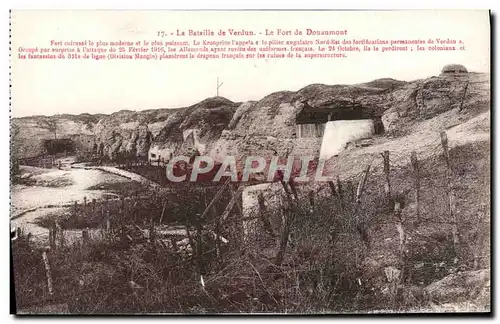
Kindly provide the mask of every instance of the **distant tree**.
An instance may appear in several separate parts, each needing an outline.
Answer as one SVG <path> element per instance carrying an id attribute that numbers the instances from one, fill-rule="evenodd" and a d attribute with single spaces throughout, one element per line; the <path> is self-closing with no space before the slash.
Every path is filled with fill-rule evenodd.
<path id="1" fill-rule="evenodd" d="M 37 121 L 37 124 L 40 128 L 45 129 L 53 133 L 54 135 L 54 139 L 56 139 L 57 138 L 58 124 L 57 120 L 53 118 L 45 118 Z"/>

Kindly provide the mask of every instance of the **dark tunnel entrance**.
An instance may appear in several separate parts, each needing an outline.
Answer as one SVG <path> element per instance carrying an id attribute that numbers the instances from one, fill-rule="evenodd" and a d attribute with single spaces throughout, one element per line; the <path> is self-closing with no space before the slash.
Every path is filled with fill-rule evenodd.
<path id="1" fill-rule="evenodd" d="M 343 120 L 363 120 L 372 119 L 374 126 L 374 134 L 379 135 L 384 134 L 385 130 L 381 118 L 381 113 L 377 112 L 373 108 L 365 107 L 359 104 L 352 104 L 346 103 L 346 105 L 323 105 L 319 107 L 313 107 L 306 103 L 304 107 L 299 113 L 296 118 L 296 125 L 325 125 L 328 121 Z"/>

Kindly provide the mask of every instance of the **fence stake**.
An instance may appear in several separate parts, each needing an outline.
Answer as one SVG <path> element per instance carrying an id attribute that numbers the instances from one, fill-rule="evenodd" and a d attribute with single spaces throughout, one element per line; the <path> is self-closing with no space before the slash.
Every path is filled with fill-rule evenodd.
<path id="1" fill-rule="evenodd" d="M 291 179 L 288 183 L 288 184 L 290 188 L 294 198 L 296 199 L 294 200 L 298 200 L 298 192 L 294 182 Z"/>
<path id="2" fill-rule="evenodd" d="M 347 200 L 349 203 L 355 201 L 356 199 L 356 188 L 355 188 L 353 183 L 351 180 L 347 180 L 346 183 L 346 187 L 345 185 L 346 190 L 345 191 Z"/>
<path id="3" fill-rule="evenodd" d="M 446 132 L 442 131 L 440 134 L 441 138 L 441 142 L 444 153 L 445 160 L 447 167 L 446 184 L 448 199 L 449 213 L 450 219 L 452 226 L 452 232 L 454 248 L 456 253 L 457 246 L 459 242 L 458 235 L 458 231 L 456 215 L 455 207 L 454 196 L 452 185 L 452 171 L 450 157 L 449 159 L 448 141 Z"/>
<path id="4" fill-rule="evenodd" d="M 153 215 L 151 216 L 150 225 L 149 236 L 151 245 L 152 245 L 153 250 L 155 250 L 156 246 L 155 242 L 156 238 L 155 228 L 155 224 Z"/>
<path id="5" fill-rule="evenodd" d="M 361 197 L 365 186 L 370 168 L 370 165 L 367 165 L 364 171 L 361 179 L 358 185 L 358 187 L 356 193 L 356 203 L 358 203 L 358 205 L 361 201 Z"/>
<path id="6" fill-rule="evenodd" d="M 204 270 L 204 266 L 202 258 L 202 221 L 200 217 L 200 214 L 196 214 L 196 255 L 198 268 L 198 272 L 201 276 L 205 273 Z"/>
<path id="7" fill-rule="evenodd" d="M 417 223 L 420 223 L 420 177 L 418 161 L 417 154 L 414 150 L 411 153 L 411 162 L 414 174 L 414 183 L 416 199 L 416 209 Z"/>
<path id="8" fill-rule="evenodd" d="M 384 189 L 387 201 L 390 203 L 392 198 L 391 195 L 390 173 L 390 154 L 388 150 L 387 150 L 382 153 L 381 154 L 384 160 L 384 172 L 386 179 L 384 186 Z"/>
<path id="9" fill-rule="evenodd" d="M 221 220 L 225 220 L 229 215 L 233 208 L 236 203 L 241 195 L 242 192 L 244 188 L 243 186 L 240 186 L 237 191 L 233 194 L 231 200 L 230 200 L 221 216 Z"/>
<path id="10" fill-rule="evenodd" d="M 51 273 L 49 261 L 47 255 L 48 254 L 44 251 L 42 254 L 42 257 L 43 259 L 46 272 L 47 282 L 48 290 L 50 295 L 54 294 L 53 293 L 53 290 Z"/>
<path id="11" fill-rule="evenodd" d="M 89 241 L 89 235 L 88 228 L 87 228 L 83 230 L 82 231 L 82 240 L 84 244 L 87 244 Z"/>
<path id="12" fill-rule="evenodd" d="M 403 257 L 405 246 L 405 234 L 402 217 L 401 216 L 400 202 L 395 202 L 394 207 L 394 212 L 396 227 L 398 231 L 400 240 L 399 249 L 401 268 L 403 267 Z"/>
<path id="13" fill-rule="evenodd" d="M 83 207 L 83 216 L 85 220 L 87 217 L 87 198 L 88 197 L 84 196 Z"/>
<path id="14" fill-rule="evenodd" d="M 78 212 L 78 203 L 76 200 L 74 203 L 73 218 L 74 216 L 73 221 L 74 219 L 77 223 L 79 221 Z"/>
<path id="15" fill-rule="evenodd" d="M 56 239 L 59 235 L 59 245 L 60 247 L 64 247 L 65 243 L 64 231 L 63 230 L 59 223 L 56 220 L 55 225 L 55 235 Z"/>
<path id="16" fill-rule="evenodd" d="M 49 231 L 49 240 L 50 248 L 53 250 L 57 249 L 56 248 L 56 236 L 55 223 L 51 222 L 50 228 Z"/>
<path id="17" fill-rule="evenodd" d="M 311 211 L 313 211 L 315 207 L 315 195 L 314 190 L 310 190 L 308 194 L 309 202 L 311 206 Z"/>
<path id="18" fill-rule="evenodd" d="M 339 176 L 337 176 L 337 181 L 338 193 L 340 205 L 341 214 L 342 213 L 344 212 L 344 196 L 343 192 L 342 183 Z"/>
<path id="19" fill-rule="evenodd" d="M 165 211 L 167 206 L 167 202 L 168 202 L 166 199 L 163 205 L 161 216 L 159 222 L 159 224 L 162 224 L 163 219 Z"/>
<path id="20" fill-rule="evenodd" d="M 365 224 L 361 220 L 359 209 L 361 205 L 361 199 L 367 179 L 370 168 L 370 165 L 367 165 L 364 170 L 355 195 L 354 216 L 355 217 L 356 227 L 359 233 L 362 240 L 368 249 L 370 244 L 367 230 Z"/>
<path id="21" fill-rule="evenodd" d="M 122 224 L 123 223 L 125 211 L 125 201 L 123 196 L 121 197 L 120 198 L 120 202 L 119 213 Z"/>
<path id="22" fill-rule="evenodd" d="M 333 181 L 328 181 L 328 184 L 332 192 L 332 196 L 335 196 L 333 197 L 337 196 L 337 194 L 334 183 Z"/>
<path id="23" fill-rule="evenodd" d="M 271 224 L 266 214 L 266 208 L 263 196 L 261 192 L 258 196 L 259 214 L 262 223 L 265 230 L 274 238 L 275 236 L 274 232 L 273 232 Z"/>
<path id="24" fill-rule="evenodd" d="M 289 234 L 292 220 L 292 216 L 291 205 L 289 204 L 284 206 L 283 211 L 285 221 L 281 238 L 278 252 L 276 256 L 275 263 L 276 266 L 281 266 L 282 263 L 284 259 L 289 238 Z"/>

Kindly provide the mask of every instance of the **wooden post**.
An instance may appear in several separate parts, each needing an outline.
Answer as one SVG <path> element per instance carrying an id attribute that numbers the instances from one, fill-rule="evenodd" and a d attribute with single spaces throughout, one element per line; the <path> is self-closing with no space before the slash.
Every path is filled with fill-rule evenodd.
<path id="1" fill-rule="evenodd" d="M 178 252 L 179 250 L 179 248 L 176 241 L 174 237 L 172 236 L 170 239 L 170 241 L 175 252 Z"/>
<path id="2" fill-rule="evenodd" d="M 298 192 L 294 182 L 291 179 L 288 183 L 288 185 L 289 185 L 294 198 L 296 199 L 294 200 L 298 200 Z"/>
<path id="3" fill-rule="evenodd" d="M 242 218 L 243 215 L 243 210 L 242 203 L 240 200 L 241 195 L 239 195 L 237 194 L 238 190 L 234 188 L 234 186 L 229 187 L 231 188 L 232 197 L 236 198 L 235 199 L 235 203 L 237 207 L 239 213 Z"/>
<path id="4" fill-rule="evenodd" d="M 270 222 L 266 214 L 267 211 L 266 208 L 263 196 L 261 192 L 258 196 L 259 214 L 264 230 L 266 230 L 273 238 L 275 237 L 275 233 L 274 233 Z"/>
<path id="5" fill-rule="evenodd" d="M 346 201 L 350 203 L 356 200 L 356 190 L 352 181 L 351 180 L 347 180 L 344 192 L 346 199 Z"/>
<path id="6" fill-rule="evenodd" d="M 136 192 L 132 199 L 132 221 L 135 225 L 136 221 L 136 219 L 138 207 L 139 200 L 138 199 L 138 193 Z"/>
<path id="7" fill-rule="evenodd" d="M 244 187 L 242 186 L 240 186 L 236 192 L 232 195 L 232 199 L 230 200 L 221 216 L 221 220 L 225 220 L 229 215 L 237 201 L 241 195 L 242 192 Z"/>
<path id="8" fill-rule="evenodd" d="M 168 202 L 166 199 L 163 205 L 161 216 L 159 222 L 159 224 L 162 224 L 165 211 L 166 211 L 167 203 Z"/>
<path id="9" fill-rule="evenodd" d="M 395 226 L 399 234 L 399 267 L 400 271 L 396 286 L 402 281 L 405 274 L 405 261 L 406 239 L 406 235 L 404 223 L 404 219 L 402 217 L 401 210 L 401 206 L 399 201 L 394 202 L 394 214 Z M 410 275 L 410 272 L 407 273 Z M 397 291 L 394 292 L 397 293 Z"/>
<path id="10" fill-rule="evenodd" d="M 107 237 L 110 238 L 111 230 L 111 224 L 109 214 L 109 212 L 106 212 L 105 221 L 105 232 Z"/>
<path id="11" fill-rule="evenodd" d="M 87 198 L 88 197 L 84 196 L 83 207 L 83 215 L 84 219 L 87 219 Z"/>
<path id="12" fill-rule="evenodd" d="M 78 211 L 78 203 L 76 200 L 74 203 L 73 216 L 73 220 L 77 222 L 79 222 Z"/>
<path id="13" fill-rule="evenodd" d="M 94 215 L 96 211 L 96 200 L 94 197 L 92 200 L 91 211 L 92 215 Z"/>
<path id="14" fill-rule="evenodd" d="M 105 201 L 101 201 L 101 219 L 104 219 L 105 215 Z"/>
<path id="15" fill-rule="evenodd" d="M 292 214 L 291 205 L 286 205 L 283 209 L 284 217 L 285 221 L 281 238 L 278 252 L 276 256 L 275 263 L 276 266 L 281 266 L 285 256 L 286 250 L 288 243 L 291 225 L 292 219 Z"/>
<path id="16" fill-rule="evenodd" d="M 59 245 L 60 247 L 64 247 L 65 242 L 64 237 L 64 233 L 62 228 L 58 222 L 56 220 L 55 225 L 55 235 L 56 241 L 58 236 L 59 238 Z"/>
<path id="17" fill-rule="evenodd" d="M 64 247 L 66 243 L 65 238 L 65 233 L 64 228 L 60 227 L 60 246 L 63 247 Z"/>
<path id="18" fill-rule="evenodd" d="M 84 245 L 88 244 L 89 240 L 89 236 L 88 227 L 86 229 L 82 230 L 82 240 Z"/>
<path id="19" fill-rule="evenodd" d="M 446 183 L 448 199 L 449 215 L 450 220 L 452 227 L 453 244 L 454 244 L 455 253 L 457 253 L 457 247 L 459 242 L 457 222 L 456 215 L 455 207 L 454 194 L 452 186 L 452 177 L 453 171 L 452 173 L 451 163 L 449 155 L 447 134 L 444 131 L 440 133 L 442 147 L 444 152 L 444 156 L 447 167 Z"/>
<path id="20" fill-rule="evenodd" d="M 151 216 L 150 223 L 149 236 L 150 242 L 154 251 L 155 247 L 156 248 L 155 242 L 156 240 L 156 236 L 155 227 L 154 218 L 155 217 Z"/>
<path id="21" fill-rule="evenodd" d="M 315 206 L 315 195 L 314 190 L 310 190 L 308 194 L 308 197 L 311 208 L 311 210 L 314 210 Z"/>
<path id="22" fill-rule="evenodd" d="M 292 195 L 291 194 L 290 190 L 289 190 L 286 182 L 282 181 L 281 182 L 282 186 L 284 190 L 287 200 L 290 206 L 291 207 L 293 203 Z"/>
<path id="23" fill-rule="evenodd" d="M 49 293 L 49 295 L 52 295 L 53 293 L 53 289 L 51 273 L 49 261 L 47 255 L 46 251 L 42 252 L 42 257 L 44 264 L 46 272 L 47 281 L 47 285 Z"/>
<path id="24" fill-rule="evenodd" d="M 204 267 L 202 257 L 203 252 L 202 251 L 202 221 L 200 217 L 200 214 L 196 214 L 196 257 L 197 261 L 198 273 L 201 275 L 205 274 L 204 269 Z"/>
<path id="25" fill-rule="evenodd" d="M 361 199 L 367 179 L 370 168 L 370 165 L 367 165 L 363 173 L 360 181 L 357 188 L 355 200 L 354 210 L 354 214 L 356 227 L 359 233 L 362 240 L 367 248 L 369 248 L 370 243 L 366 225 L 361 219 L 359 209 L 361 205 Z"/>
<path id="26" fill-rule="evenodd" d="M 445 133 L 444 131 L 440 133 L 441 140 L 441 144 L 444 152 L 445 161 L 447 165 L 448 169 L 450 169 L 449 153 L 448 148 L 448 141 L 446 131 Z"/>
<path id="27" fill-rule="evenodd" d="M 120 197 L 119 215 L 119 217 L 120 221 L 123 225 L 124 221 L 125 205 L 124 196 Z"/>
<path id="28" fill-rule="evenodd" d="M 56 236 L 55 223 L 52 222 L 49 229 L 49 244 L 51 249 L 54 250 L 56 249 Z"/>
<path id="29" fill-rule="evenodd" d="M 390 154 L 388 150 L 387 150 L 382 153 L 381 154 L 383 158 L 384 162 L 384 170 L 385 178 L 384 190 L 386 197 L 387 201 L 390 203 L 392 198 L 391 194 L 390 173 L 390 159 L 389 154 Z"/>
<path id="30" fill-rule="evenodd" d="M 401 216 L 400 202 L 395 202 L 394 207 L 395 226 L 398 231 L 399 235 L 399 251 L 401 267 L 402 269 L 403 263 L 403 258 L 405 246 L 405 233 L 403 224 L 403 220 Z"/>
<path id="31" fill-rule="evenodd" d="M 344 195 L 342 185 L 342 183 L 339 176 L 337 176 L 337 182 L 338 194 L 340 205 L 340 210 L 342 214 L 344 211 Z"/>
<path id="32" fill-rule="evenodd" d="M 332 194 L 334 197 L 338 195 L 337 194 L 334 183 L 333 181 L 328 181 L 328 184 L 332 192 Z"/>
<path id="33" fill-rule="evenodd" d="M 193 240 L 190 230 L 190 225 L 189 220 L 186 220 L 185 226 L 186 228 L 186 236 L 188 237 L 188 241 L 193 253 L 196 253 L 196 249 L 195 242 Z"/>
<path id="34" fill-rule="evenodd" d="M 459 107 L 459 111 L 462 111 L 463 110 L 463 106 L 468 90 L 469 83 L 469 79 L 467 77 L 467 80 L 463 93 L 460 103 Z"/>
<path id="35" fill-rule="evenodd" d="M 238 253 L 241 254 L 242 250 L 243 242 L 247 239 L 247 235 L 243 218 L 243 210 L 242 203 L 240 200 L 242 197 L 243 186 L 240 186 L 236 191 L 233 185 L 229 185 L 232 197 L 232 202 L 234 199 L 234 204 L 236 205 L 238 212 L 239 217 L 237 217 L 236 222 L 236 228 L 238 232 L 239 236 L 239 240 L 237 240 L 237 245 Z"/>
<path id="36" fill-rule="evenodd" d="M 420 223 L 420 178 L 418 160 L 416 151 L 412 151 L 411 154 L 411 162 L 413 170 L 414 176 L 414 183 L 416 199 L 416 213 L 417 223 Z"/>
<path id="37" fill-rule="evenodd" d="M 358 187 L 356 193 L 356 203 L 358 203 L 358 205 L 361 201 L 361 197 L 366 183 L 370 168 L 370 165 L 367 165 L 364 171 L 361 179 L 358 185 Z"/>

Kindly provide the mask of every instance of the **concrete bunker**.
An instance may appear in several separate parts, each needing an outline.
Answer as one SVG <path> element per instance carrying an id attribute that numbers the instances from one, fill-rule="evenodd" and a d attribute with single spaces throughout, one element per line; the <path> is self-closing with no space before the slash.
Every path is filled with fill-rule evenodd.
<path id="1" fill-rule="evenodd" d="M 297 116 L 296 121 L 297 129 L 296 133 L 298 137 L 322 137 L 322 142 L 320 152 L 320 159 L 327 159 L 340 153 L 345 147 L 348 142 L 384 133 L 384 127 L 381 118 L 381 114 L 377 112 L 374 108 L 366 107 L 356 102 L 348 101 L 343 102 L 338 100 L 333 103 L 327 103 L 317 107 L 313 107 L 306 103 L 304 107 Z"/>
<path id="2" fill-rule="evenodd" d="M 443 67 L 440 75 L 443 76 L 466 76 L 468 75 L 468 71 L 465 67 L 465 66 L 458 64 L 448 64 Z"/>

